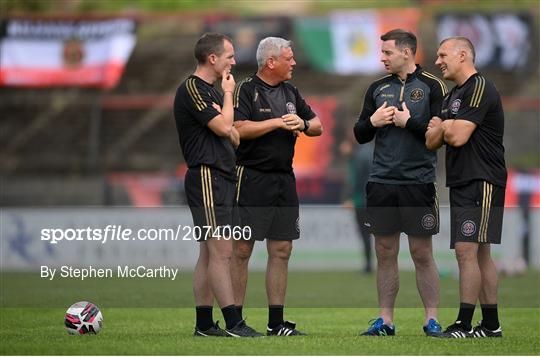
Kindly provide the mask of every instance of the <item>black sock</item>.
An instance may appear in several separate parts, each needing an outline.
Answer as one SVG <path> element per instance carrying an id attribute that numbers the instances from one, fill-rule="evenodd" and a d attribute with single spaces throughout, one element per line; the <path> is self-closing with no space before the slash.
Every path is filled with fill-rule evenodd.
<path id="1" fill-rule="evenodd" d="M 283 323 L 284 322 L 283 317 L 284 306 L 282 305 L 270 305 L 269 308 L 269 320 L 268 327 L 270 328 L 274 328 Z"/>
<path id="2" fill-rule="evenodd" d="M 481 305 L 482 315 L 482 326 L 483 326 L 490 330 L 495 330 L 499 328 L 498 311 L 497 304 L 483 304 Z"/>
<path id="3" fill-rule="evenodd" d="M 236 305 L 235 307 L 241 319 L 243 319 L 243 305 Z"/>
<path id="4" fill-rule="evenodd" d="M 239 315 L 235 306 L 236 305 L 230 305 L 221 309 L 223 315 L 226 323 L 226 328 L 229 329 L 233 328 L 236 325 L 241 321 L 241 319 Z"/>
<path id="5" fill-rule="evenodd" d="M 212 313 L 213 307 L 211 306 L 196 306 L 196 325 L 198 329 L 203 331 L 208 329 L 214 325 L 213 317 Z"/>
<path id="6" fill-rule="evenodd" d="M 467 330 L 470 330 L 472 327 L 472 319 L 474 314 L 475 306 L 474 304 L 470 304 L 461 302 L 460 304 L 460 308 L 458 316 L 456 321 L 460 321 L 461 325 Z"/>

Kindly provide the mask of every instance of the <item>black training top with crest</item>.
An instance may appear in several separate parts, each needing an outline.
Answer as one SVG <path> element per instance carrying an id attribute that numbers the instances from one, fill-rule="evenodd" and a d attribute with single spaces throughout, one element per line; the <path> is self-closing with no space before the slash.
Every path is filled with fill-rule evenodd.
<path id="1" fill-rule="evenodd" d="M 235 174 L 235 153 L 229 138 L 216 135 L 207 125 L 209 121 L 221 113 L 214 106 L 223 107 L 222 95 L 217 91 L 215 87 L 196 76 L 192 75 L 181 84 L 177 90 L 174 102 L 174 114 L 181 148 L 187 164 L 191 168 L 202 165 L 206 165 L 219 170 L 232 178 Z"/>
<path id="2" fill-rule="evenodd" d="M 442 119 L 457 119 L 471 121 L 477 125 L 466 145 L 459 147 L 446 146 L 446 184 L 449 188 L 460 186 L 474 180 L 483 180 L 498 186 L 505 187 L 507 176 L 504 155 L 503 137 L 504 131 L 504 114 L 500 95 L 493 83 L 479 73 L 475 73 L 461 86 L 455 86 L 443 100 Z"/>
<path id="3" fill-rule="evenodd" d="M 431 183 L 435 182 L 436 152 L 427 149 L 425 142 L 425 135 L 429 121 L 434 116 L 439 116 L 443 98 L 447 91 L 446 85 L 438 78 L 417 65 L 414 72 L 408 74 L 404 81 L 397 74 L 391 74 L 379 79 L 372 83 L 366 92 L 362 111 L 354 128 L 355 137 L 360 144 L 365 144 L 375 138 L 375 146 L 369 181 L 386 184 L 402 185 Z M 378 128 L 372 125 L 370 118 L 384 102 L 401 110 L 404 102 L 411 114 L 405 128 L 401 128 L 393 124 Z"/>
<path id="4" fill-rule="evenodd" d="M 275 86 L 271 86 L 260 79 L 256 74 L 238 83 L 233 98 L 235 113 L 235 120 L 262 121 L 283 116 L 287 114 L 296 114 L 303 120 L 312 120 L 316 115 L 300 94 L 297 88 L 287 82 L 282 82 Z M 292 132 L 284 129 L 277 129 L 252 140 L 242 140 L 237 150 L 237 164 L 245 166 L 262 171 L 291 172 L 296 137 Z"/>

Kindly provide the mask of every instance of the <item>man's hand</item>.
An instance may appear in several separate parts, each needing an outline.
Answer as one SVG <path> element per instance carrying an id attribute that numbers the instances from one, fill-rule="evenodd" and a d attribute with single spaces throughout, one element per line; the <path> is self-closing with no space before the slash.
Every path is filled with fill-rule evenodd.
<path id="1" fill-rule="evenodd" d="M 382 106 L 378 108 L 370 118 L 372 125 L 377 128 L 386 126 L 393 123 L 395 106 L 388 107 L 386 100 L 382 105 Z"/>
<path id="2" fill-rule="evenodd" d="M 442 122 L 442 119 L 436 116 L 433 116 L 429 122 L 428 125 L 428 130 L 435 127 L 439 126 Z"/>
<path id="3" fill-rule="evenodd" d="M 444 142 L 443 122 L 438 116 L 433 116 L 429 122 L 425 135 L 426 141 L 426 147 L 430 150 L 435 150 L 442 146 Z"/>
<path id="4" fill-rule="evenodd" d="M 212 105 L 212 107 L 218 111 L 220 113 L 222 112 L 222 108 L 216 103 L 213 102 Z"/>
<path id="5" fill-rule="evenodd" d="M 294 114 L 287 114 L 282 116 L 283 122 L 287 125 L 289 126 L 289 130 L 294 131 L 296 130 L 303 131 L 305 126 L 304 122 L 298 115 Z"/>
<path id="6" fill-rule="evenodd" d="M 230 70 L 224 70 L 222 73 L 222 84 L 221 82 L 222 89 L 224 93 L 229 92 L 233 92 L 235 88 L 235 81 L 233 75 L 228 71 Z"/>
<path id="7" fill-rule="evenodd" d="M 401 128 L 405 128 L 407 122 L 410 118 L 410 112 L 405 102 L 402 103 L 402 108 L 403 110 L 401 111 L 396 108 L 394 111 L 394 124 L 399 127 Z"/>
<path id="8" fill-rule="evenodd" d="M 277 117 L 270 120 L 273 121 L 273 126 L 272 130 L 279 129 L 283 129 L 289 131 L 293 131 L 292 126 L 293 125 L 289 125 L 283 118 Z"/>

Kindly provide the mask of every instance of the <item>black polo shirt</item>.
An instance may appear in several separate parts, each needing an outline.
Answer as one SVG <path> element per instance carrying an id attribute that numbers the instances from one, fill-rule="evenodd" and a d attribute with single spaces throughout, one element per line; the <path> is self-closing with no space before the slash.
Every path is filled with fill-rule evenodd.
<path id="1" fill-rule="evenodd" d="M 275 86 L 271 86 L 260 79 L 256 74 L 238 83 L 233 96 L 235 115 L 235 120 L 262 121 L 283 116 L 287 114 L 296 114 L 301 118 L 305 120 L 313 119 L 316 115 L 305 101 L 296 88 L 287 82 L 283 82 Z M 262 171 L 291 172 L 296 137 L 292 132 L 284 129 L 277 129 L 252 140 L 242 140 L 237 150 L 237 164 L 245 166 Z"/>
<path id="2" fill-rule="evenodd" d="M 219 170 L 231 177 L 235 176 L 235 156 L 234 149 L 228 138 L 216 135 L 207 125 L 220 112 L 213 105 L 223 106 L 222 96 L 214 87 L 197 76 L 192 75 L 182 83 L 177 90 L 174 102 L 174 114 L 181 148 L 188 167 L 197 167 L 203 164 Z"/>
<path id="3" fill-rule="evenodd" d="M 484 180 L 494 185 L 505 187 L 507 176 L 504 155 L 503 137 L 504 131 L 504 114 L 500 95 L 493 83 L 480 74 L 475 72 L 462 86 L 455 86 L 443 100 L 442 119 L 460 119 L 470 121 L 478 125 L 466 144 L 460 147 L 446 146 L 446 186 L 451 187 L 461 186 L 473 180 Z"/>

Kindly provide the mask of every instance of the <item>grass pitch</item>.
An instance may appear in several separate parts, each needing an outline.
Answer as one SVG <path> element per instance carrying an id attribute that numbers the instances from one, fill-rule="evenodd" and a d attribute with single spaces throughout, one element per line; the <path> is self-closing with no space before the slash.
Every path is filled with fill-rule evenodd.
<path id="1" fill-rule="evenodd" d="M 34 280 L 34 274 L 2 274 L 2 307 L 0 311 L 0 354 L 21 355 L 88 355 L 352 355 L 538 355 L 540 351 L 539 273 L 531 272 L 520 278 L 501 278 L 501 318 L 504 337 L 499 339 L 444 340 L 424 337 L 422 330 L 423 311 L 419 306 L 413 273 L 402 273 L 400 290 L 395 317 L 397 336 L 380 338 L 357 336 L 368 327 L 368 320 L 377 316 L 376 301 L 367 301 L 375 298 L 373 276 L 366 277 L 350 272 L 292 272 L 288 297 L 293 306 L 286 309 L 286 318 L 297 321 L 299 328 L 310 336 L 289 338 L 267 337 L 254 339 L 204 338 L 193 338 L 194 314 L 192 307 L 182 306 L 191 299 L 188 274 L 174 285 L 183 287 L 171 293 L 163 288 L 170 286 L 168 281 L 146 281 L 141 279 L 103 280 L 92 285 L 96 291 L 73 292 L 80 287 L 78 281 L 61 280 L 51 287 Z M 75 300 L 91 300 L 100 306 L 104 316 L 104 328 L 98 335 L 69 336 L 63 327 L 63 316 L 68 306 Z M 255 273 L 250 276 L 248 304 L 265 306 L 263 273 Z M 243 309 L 250 325 L 264 332 L 268 311 L 261 307 Z M 448 277 L 441 280 L 441 296 L 457 302 L 457 280 Z M 446 306 L 440 309 L 439 319 L 446 326 L 454 320 L 458 309 Z M 214 308 L 214 318 L 223 321 L 220 311 Z M 332 295 L 340 307 L 331 307 Z M 169 294 L 177 296 L 177 302 L 169 301 Z M 159 305 L 159 300 L 166 300 L 171 306 Z M 481 319 L 481 313 L 477 311 L 474 322 Z M 149 293 L 137 296 L 130 298 L 138 291 Z M 14 287 L 31 289 L 14 291 Z"/>

